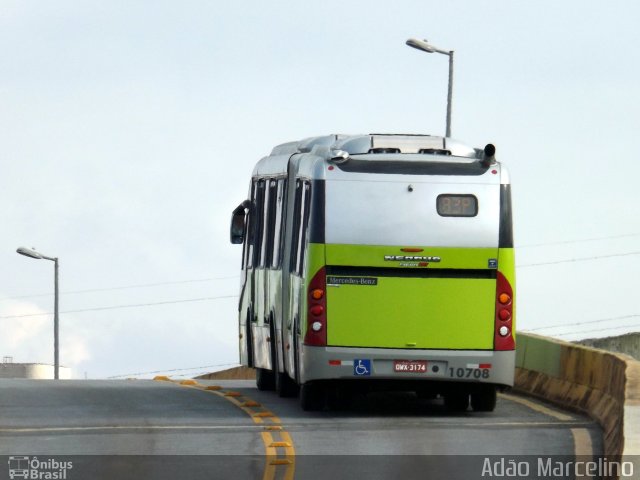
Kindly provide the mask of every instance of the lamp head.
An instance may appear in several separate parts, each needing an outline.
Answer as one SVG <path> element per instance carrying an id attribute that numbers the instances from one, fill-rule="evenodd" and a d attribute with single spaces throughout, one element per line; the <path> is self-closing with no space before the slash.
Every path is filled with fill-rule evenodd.
<path id="1" fill-rule="evenodd" d="M 411 38 L 406 41 L 406 45 L 428 53 L 432 53 L 436 51 L 434 47 L 429 44 L 427 40 L 420 40 L 413 38 Z"/>
<path id="2" fill-rule="evenodd" d="M 33 249 L 31 249 L 24 247 L 20 247 L 17 249 L 17 253 L 26 256 L 36 259 L 42 259 L 43 257 L 42 255 Z"/>

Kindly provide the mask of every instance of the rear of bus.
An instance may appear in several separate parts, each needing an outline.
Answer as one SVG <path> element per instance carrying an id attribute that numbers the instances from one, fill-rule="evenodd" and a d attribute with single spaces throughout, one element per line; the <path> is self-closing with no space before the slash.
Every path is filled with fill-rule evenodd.
<path id="1" fill-rule="evenodd" d="M 443 396 L 454 409 L 466 410 L 470 398 L 474 410 L 493 410 L 496 389 L 513 386 L 515 357 L 514 262 L 509 179 L 504 167 L 494 161 L 450 155 L 445 151 L 426 154 L 395 154 L 384 151 L 350 156 L 346 161 L 326 163 L 324 181 L 316 184 L 325 191 L 313 193 L 324 196 L 324 242 L 311 240 L 308 251 L 306 323 L 300 383 L 344 385 L 359 389 L 392 388 Z"/>

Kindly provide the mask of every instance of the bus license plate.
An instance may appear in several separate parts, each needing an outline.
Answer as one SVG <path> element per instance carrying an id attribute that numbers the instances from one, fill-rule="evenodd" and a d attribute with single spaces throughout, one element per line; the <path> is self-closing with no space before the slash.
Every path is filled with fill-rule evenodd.
<path id="1" fill-rule="evenodd" d="M 421 360 L 416 360 L 412 361 L 406 360 L 394 360 L 393 364 L 394 372 L 401 373 L 427 373 L 427 361 Z"/>

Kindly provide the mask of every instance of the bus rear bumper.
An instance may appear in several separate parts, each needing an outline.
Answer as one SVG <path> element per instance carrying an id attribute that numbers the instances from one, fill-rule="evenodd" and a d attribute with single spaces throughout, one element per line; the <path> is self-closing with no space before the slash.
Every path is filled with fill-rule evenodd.
<path id="1" fill-rule="evenodd" d="M 303 346 L 302 351 L 300 379 L 301 383 L 319 380 L 388 381 L 397 381 L 401 383 L 416 381 L 471 383 L 483 383 L 512 388 L 514 382 L 515 360 L 515 351 L 447 350 L 387 349 L 365 348 L 321 347 Z"/>

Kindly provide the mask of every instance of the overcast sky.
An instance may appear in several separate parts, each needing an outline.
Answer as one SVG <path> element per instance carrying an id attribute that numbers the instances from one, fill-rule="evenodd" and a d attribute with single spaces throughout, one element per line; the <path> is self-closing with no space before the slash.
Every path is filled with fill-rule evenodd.
<path id="1" fill-rule="evenodd" d="M 71 367 L 76 378 L 93 378 L 179 369 L 175 375 L 215 370 L 238 361 L 236 314 L 241 249 L 228 243 L 230 212 L 245 197 L 253 165 L 277 143 L 332 133 L 445 133 L 447 56 L 420 52 L 403 45 L 408 37 L 426 38 L 440 48 L 456 50 L 452 136 L 477 147 L 495 142 L 499 159 L 510 169 L 513 186 L 518 272 L 518 328 L 570 339 L 604 336 L 640 329 L 640 301 L 637 278 L 640 270 L 640 162 L 637 157 L 640 116 L 638 1 L 549 1 L 299 1 L 50 1 L 0 0 L 0 353 L 20 362 L 53 363 L 52 315 L 23 316 L 53 312 L 53 263 L 16 255 L 17 246 L 36 247 L 41 253 L 61 258 L 61 363 Z"/>

